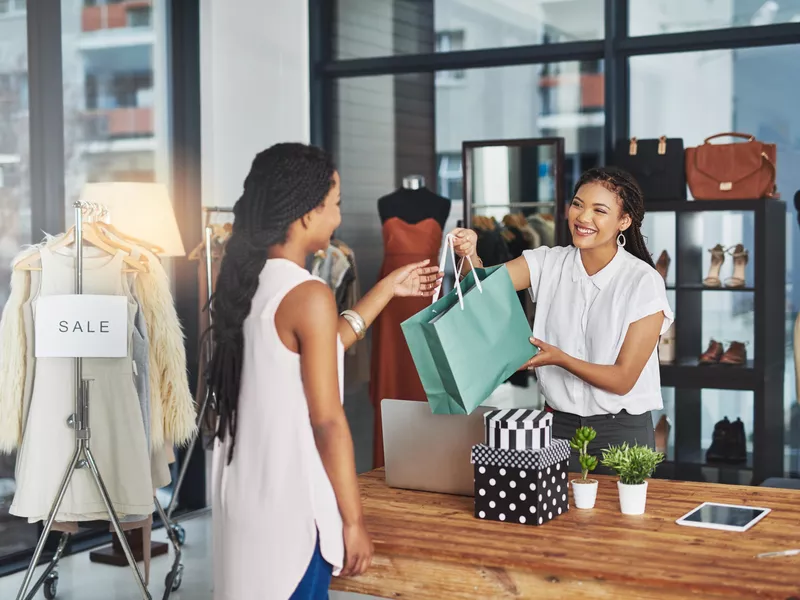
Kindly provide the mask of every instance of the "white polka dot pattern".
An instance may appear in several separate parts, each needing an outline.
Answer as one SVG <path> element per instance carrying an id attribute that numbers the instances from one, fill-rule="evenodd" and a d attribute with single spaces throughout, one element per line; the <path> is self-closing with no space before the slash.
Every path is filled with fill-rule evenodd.
<path id="1" fill-rule="evenodd" d="M 510 469 L 538 470 L 552 467 L 558 463 L 569 459 L 570 449 L 568 441 L 563 439 L 556 439 L 546 448 L 531 450 L 509 450 L 491 447 L 485 444 L 473 445 L 470 462 L 484 466 L 495 466 Z M 566 472 L 566 466 L 562 469 Z"/>
<path id="2" fill-rule="evenodd" d="M 569 510 L 568 501 L 568 488 L 553 474 L 566 472 L 568 463 L 566 459 L 548 467 L 544 466 L 539 468 L 502 466 L 489 464 L 475 464 L 474 468 L 476 492 L 474 517 L 481 519 L 533 526 L 543 525 Z M 549 467 L 552 475 L 546 475 Z"/>

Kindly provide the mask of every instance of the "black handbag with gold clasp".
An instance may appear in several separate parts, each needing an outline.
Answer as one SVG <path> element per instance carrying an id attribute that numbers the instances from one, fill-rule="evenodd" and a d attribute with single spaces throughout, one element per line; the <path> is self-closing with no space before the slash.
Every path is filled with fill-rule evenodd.
<path id="1" fill-rule="evenodd" d="M 663 136 L 656 139 L 642 139 L 632 138 L 618 142 L 615 152 L 615 165 L 633 175 L 642 189 L 645 201 L 687 200 L 687 194 L 683 139 L 679 138 L 667 138 Z"/>

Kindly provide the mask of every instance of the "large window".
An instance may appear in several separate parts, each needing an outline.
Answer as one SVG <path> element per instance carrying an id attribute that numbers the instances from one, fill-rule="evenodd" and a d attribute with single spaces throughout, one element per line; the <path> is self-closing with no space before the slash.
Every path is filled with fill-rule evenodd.
<path id="1" fill-rule="evenodd" d="M 533 0 L 521 1 L 499 0 L 338 0 L 335 4 L 334 31 L 334 50 L 336 58 L 340 59 L 505 47 L 599 39 L 604 34 L 603 0 Z"/>
<path id="2" fill-rule="evenodd" d="M 199 31 L 193 26 L 199 11 L 198 2 L 175 2 L 172 7 L 183 16 L 196 17 L 168 23 L 167 0 L 122 1 L 118 0 L 59 0 L 52 2 L 26 2 L 22 0 L 0 0 L 0 310 L 4 309 L 9 296 L 12 258 L 28 243 L 41 241 L 44 233 L 57 234 L 72 220 L 72 210 L 64 210 L 79 196 L 84 183 L 98 181 L 169 181 L 171 171 L 170 138 L 176 135 L 167 126 L 170 109 L 167 89 L 176 87 L 167 77 L 167 56 L 188 69 L 183 73 L 188 89 L 198 72 L 182 61 L 191 61 L 191 45 L 168 52 L 168 31 L 174 24 L 184 42 L 198 39 Z M 15 492 L 15 455 L 0 455 L 0 575 L 9 567 L 30 559 L 42 524 L 28 524 L 27 520 L 9 516 L 8 511 Z M 191 159 L 199 150 L 191 140 L 174 152 L 190 158 L 182 163 L 188 171 L 195 167 Z M 178 308 L 196 307 L 196 298 L 179 289 L 175 295 Z M 188 114 L 199 113 L 199 98 L 186 98 L 182 105 Z M 183 495 L 187 504 L 205 501 L 193 489 Z M 176 197 L 194 182 L 194 175 L 188 175 Z M 81 539 L 95 539 L 98 530 L 80 533 Z M 170 490 L 158 490 L 162 503 L 171 498 Z M 200 209 L 199 196 L 184 207 Z M 187 480 L 190 484 L 197 479 L 191 472 Z M 193 330 L 192 322 L 187 322 L 187 333 Z M 100 535 L 107 535 L 107 528 L 101 528 Z M 59 129 L 63 110 L 63 132 Z M 176 263 L 175 272 L 184 265 Z"/>
<path id="3" fill-rule="evenodd" d="M 0 54 L 0 312 L 8 299 L 11 273 L 10 264 L 22 245 L 31 242 L 31 206 L 29 168 L 29 131 L 27 39 L 27 25 L 23 2 L 5 1 L 0 3 L 0 38 L 3 50 Z M 26 549 L 35 544 L 37 534 L 36 527 L 9 515 L 8 511 L 15 491 L 14 475 L 15 455 L 0 455 L 0 556 Z"/>
<path id="4" fill-rule="evenodd" d="M 167 107 L 164 42 L 164 31 L 158 27 L 165 7 L 164 2 L 102 2 L 82 3 L 77 0 L 62 0 L 62 41 L 64 100 L 66 199 L 68 205 L 78 197 L 84 183 L 103 181 L 132 181 L 143 182 L 162 181 L 166 175 L 167 122 L 164 117 Z"/>
<path id="5" fill-rule="evenodd" d="M 740 27 L 760 26 L 783 23 L 800 22 L 800 0 L 700 0 L 629 0 L 629 29 L 632 36 L 648 35 Z"/>

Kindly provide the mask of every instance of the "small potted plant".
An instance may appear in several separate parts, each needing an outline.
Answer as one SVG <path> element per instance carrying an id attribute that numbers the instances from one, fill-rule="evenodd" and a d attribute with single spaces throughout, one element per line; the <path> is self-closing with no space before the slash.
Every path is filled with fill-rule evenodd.
<path id="1" fill-rule="evenodd" d="M 618 446 L 610 446 L 602 451 L 603 456 L 601 463 L 616 472 L 620 478 L 617 483 L 618 487 L 621 513 L 631 515 L 640 515 L 645 512 L 647 488 L 647 479 L 651 477 L 657 465 L 664 460 L 664 455 L 645 446 L 639 445 L 629 446 L 626 442 Z"/>
<path id="2" fill-rule="evenodd" d="M 597 458 L 588 454 L 588 445 L 597 435 L 593 428 L 584 426 L 578 429 L 570 442 L 571 448 L 578 452 L 582 473 L 582 478 L 571 480 L 575 505 L 579 509 L 592 509 L 595 504 L 598 486 L 598 480 L 588 478 L 588 473 L 596 468 L 598 463 Z"/>

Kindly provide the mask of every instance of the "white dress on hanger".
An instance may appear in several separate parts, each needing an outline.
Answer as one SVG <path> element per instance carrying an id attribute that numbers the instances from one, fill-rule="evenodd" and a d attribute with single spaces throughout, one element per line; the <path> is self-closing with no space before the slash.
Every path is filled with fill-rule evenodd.
<path id="1" fill-rule="evenodd" d="M 133 378 L 132 344 L 130 335 L 127 358 L 83 359 L 83 378 L 93 380 L 90 386 L 89 415 L 91 431 L 91 449 L 115 509 L 120 517 L 151 515 L 153 508 L 153 488 L 150 458 L 139 401 Z M 75 409 L 74 358 L 37 358 L 32 393 L 16 468 L 17 490 L 9 513 L 34 521 L 46 520 L 75 447 L 75 432 L 66 422 Z M 84 257 L 83 290 L 86 294 L 121 295 L 128 297 L 129 332 L 133 331 L 137 304 L 131 296 L 123 272 L 124 253 L 118 251 L 115 256 Z M 57 517 L 57 521 L 83 521 L 109 518 L 89 468 L 75 470 Z M 35 319 L 39 297 L 74 293 L 74 257 L 55 254 L 44 246 L 40 251 L 42 267 L 39 290 L 32 302 Z"/>

